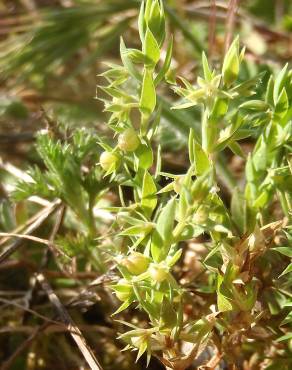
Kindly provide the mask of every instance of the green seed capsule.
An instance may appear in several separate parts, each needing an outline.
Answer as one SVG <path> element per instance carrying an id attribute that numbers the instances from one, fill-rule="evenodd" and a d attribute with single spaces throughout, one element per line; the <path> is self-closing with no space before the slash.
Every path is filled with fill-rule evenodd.
<path id="1" fill-rule="evenodd" d="M 139 275 L 143 273 L 148 269 L 149 263 L 149 258 L 138 252 L 133 252 L 130 256 L 122 260 L 121 264 L 126 267 L 129 272 L 134 275 Z"/>
<path id="2" fill-rule="evenodd" d="M 193 217 L 193 221 L 197 224 L 204 224 L 208 219 L 209 214 L 206 208 L 204 207 L 200 207 L 196 212 Z"/>
<path id="3" fill-rule="evenodd" d="M 104 151 L 101 155 L 100 158 L 100 164 L 102 168 L 106 171 L 110 171 L 111 170 L 112 172 L 116 170 L 119 164 L 119 157 L 115 154 L 111 152 Z"/>
<path id="4" fill-rule="evenodd" d="M 154 282 L 159 283 L 165 280 L 167 280 L 166 279 L 168 275 L 168 271 L 166 267 L 158 264 L 152 264 L 149 269 L 149 273 L 151 278 Z"/>
<path id="5" fill-rule="evenodd" d="M 138 147 L 140 143 L 140 141 L 134 129 L 132 128 L 127 128 L 123 133 L 119 135 L 118 140 L 118 147 L 122 150 L 127 152 L 131 152 L 135 151 Z"/>
<path id="6" fill-rule="evenodd" d="M 114 288 L 116 296 L 119 300 L 123 302 L 127 300 L 132 296 L 133 292 L 132 286 L 130 285 L 128 281 L 124 279 L 120 279 L 116 287 Z"/>

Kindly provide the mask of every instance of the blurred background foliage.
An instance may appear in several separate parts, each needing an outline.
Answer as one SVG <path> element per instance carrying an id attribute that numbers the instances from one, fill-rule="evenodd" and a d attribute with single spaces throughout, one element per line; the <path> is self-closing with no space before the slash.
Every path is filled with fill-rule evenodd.
<path id="1" fill-rule="evenodd" d="M 16 170 L 40 162 L 33 145 L 37 131 L 44 128 L 56 129 L 56 124 L 64 133 L 80 126 L 107 133 L 102 103 L 95 98 L 103 95 L 96 87 L 102 81 L 99 76 L 106 68 L 105 62 L 120 63 L 119 50 L 119 39 L 122 34 L 128 47 L 137 47 L 138 33 L 136 22 L 140 0 L 0 0 L 0 187 L 1 209 L 0 229 L 11 230 L 27 219 L 27 209 L 22 202 L 17 204 L 16 221 L 7 198 L 7 193 L 17 177 L 23 175 Z M 173 76 L 182 76 L 195 82 L 199 72 L 201 51 L 205 50 L 214 65 L 220 65 L 227 46 L 234 35 L 239 34 L 241 43 L 247 47 L 246 58 L 239 79 L 244 80 L 264 71 L 278 72 L 286 62 L 290 62 L 292 55 L 292 0 L 247 0 L 243 1 L 187 0 L 165 0 L 169 33 L 174 35 Z M 102 291 L 98 291 L 98 299 L 92 307 L 86 298 L 74 303 L 74 289 L 82 287 L 82 280 L 93 279 L 96 274 L 86 271 L 86 257 L 83 270 L 78 272 L 74 280 L 66 279 L 56 271 L 50 271 L 60 296 L 73 301 L 70 307 L 78 309 L 70 311 L 93 345 L 105 369 L 141 369 L 144 364 L 134 365 L 131 354 L 120 355 L 115 338 L 117 328 L 111 329 L 112 322 L 108 320 L 110 303 Z M 162 122 L 160 136 L 165 161 L 172 171 L 179 173 L 187 164 L 187 155 L 184 149 L 190 127 L 196 127 L 200 124 L 198 111 L 195 107 L 183 112 L 170 110 L 174 95 L 162 88 L 159 92 L 162 109 Z M 13 369 L 27 368 L 32 369 L 76 369 L 82 362 L 78 354 L 72 353 L 72 346 L 66 334 L 61 331 L 55 344 L 49 334 L 58 332 L 58 327 L 52 327 L 30 349 L 31 357 L 19 356 L 13 362 Z M 30 272 L 36 268 L 33 261 L 39 250 L 35 243 L 31 243 L 31 250 L 22 256 L 31 264 L 26 266 L 18 265 L 14 270 L 13 262 L 0 273 L 0 289 L 13 291 L 16 298 L 30 286 Z M 6 310 L 1 323 L 22 324 L 22 330 L 13 335 L 5 336 L 5 326 L 0 329 L 0 360 L 12 352 L 23 342 L 23 337 L 31 334 L 32 327 L 27 325 L 27 317 L 19 317 L 19 323 L 14 316 L 22 309 Z M 243 161 L 227 151 L 221 160 L 220 175 L 229 195 L 242 173 Z M 48 312 L 44 298 L 39 296 L 33 307 Z M 85 250 L 86 240 L 75 240 L 76 250 Z M 249 151 L 253 144 L 253 139 L 242 142 L 243 151 Z M 38 231 L 41 236 L 48 237 L 48 232 L 46 227 Z M 149 368 L 159 369 L 159 364 L 153 361 Z M 258 96 L 263 93 L 265 82 L 258 89 Z M 32 357 L 37 345 L 38 359 Z"/>
<path id="2" fill-rule="evenodd" d="M 5 1 L 0 2 L 0 68 L 1 96 L 0 111 L 1 117 L 0 136 L 1 149 L 16 157 L 28 149 L 20 143 L 33 141 L 35 130 L 44 126 L 40 112 L 41 105 L 57 121 L 70 127 L 87 125 L 104 129 L 103 123 L 104 119 L 101 102 L 94 99 L 100 73 L 105 69 L 104 61 L 119 63 L 119 38 L 123 33 L 127 45 L 134 47 L 138 39 L 135 20 L 140 2 L 136 0 L 21 0 Z M 253 76 L 260 71 L 268 69 L 277 71 L 282 64 L 291 59 L 292 51 L 291 31 L 292 27 L 292 2 L 288 0 L 249 0 L 240 2 L 236 17 L 230 17 L 230 4 L 236 5 L 237 1 L 206 1 L 168 0 L 165 4 L 168 20 L 169 32 L 174 34 L 174 55 L 172 68 L 176 75 L 183 75 L 186 79 L 196 80 L 199 56 L 204 48 L 215 65 L 222 60 L 226 44 L 236 34 L 240 34 L 241 41 L 247 48 L 247 61 L 241 77 Z M 172 144 L 177 141 L 177 148 L 181 148 L 182 138 L 188 131 L 187 119 L 179 113 L 173 114 L 164 103 L 164 117 L 168 129 L 162 139 L 164 144 Z M 196 120 L 196 113 L 189 110 L 193 117 L 191 121 Z M 161 95 L 166 99 L 172 99 L 162 91 Z"/>

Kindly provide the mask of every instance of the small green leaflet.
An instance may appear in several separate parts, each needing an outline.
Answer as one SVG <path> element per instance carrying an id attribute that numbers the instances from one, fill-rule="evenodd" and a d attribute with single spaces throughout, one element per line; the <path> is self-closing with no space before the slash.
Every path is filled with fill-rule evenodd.
<path id="1" fill-rule="evenodd" d="M 240 236 L 244 234 L 246 230 L 246 202 L 244 196 L 239 190 L 238 188 L 235 188 L 233 194 L 232 193 L 231 206 L 231 210 L 232 218 L 238 229 L 240 233 Z"/>
<path id="2" fill-rule="evenodd" d="M 283 336 L 282 336 L 275 341 L 279 342 L 284 341 L 292 339 L 292 333 L 288 333 L 286 334 Z"/>
<path id="3" fill-rule="evenodd" d="M 292 247 L 278 247 L 276 248 L 271 249 L 275 251 L 276 251 L 288 257 L 292 257 Z"/>
<path id="4" fill-rule="evenodd" d="M 273 96 L 274 104 L 276 105 L 278 101 L 279 97 L 285 83 L 286 78 L 287 74 L 288 62 L 280 72 L 277 77 L 274 84 Z"/>
<path id="5" fill-rule="evenodd" d="M 203 51 L 202 56 L 202 63 L 203 67 L 204 75 L 205 80 L 210 82 L 212 79 L 212 73 L 209 66 L 207 58 L 205 53 Z"/>
<path id="6" fill-rule="evenodd" d="M 127 49 L 123 40 L 123 38 L 121 38 L 120 43 L 120 53 L 122 61 L 125 67 L 131 76 L 138 80 L 141 80 L 141 76 L 140 74 L 134 66 L 131 60 L 129 59 Z"/>
<path id="7" fill-rule="evenodd" d="M 218 310 L 221 312 L 232 311 L 233 307 L 232 303 L 230 302 L 229 298 L 227 298 L 225 294 L 222 293 L 222 291 L 223 277 L 220 275 L 218 275 L 217 279 L 217 300 Z"/>
<path id="8" fill-rule="evenodd" d="M 289 103 L 287 93 L 285 88 L 284 87 L 279 97 L 275 106 L 275 117 L 279 119 L 282 119 L 286 114 L 289 108 Z"/>
<path id="9" fill-rule="evenodd" d="M 140 110 L 144 113 L 149 115 L 154 111 L 156 104 L 156 93 L 153 81 L 152 72 L 150 69 L 146 68 L 145 67 L 144 72 L 142 88 L 140 103 Z"/>
<path id="10" fill-rule="evenodd" d="M 148 171 L 145 171 L 143 179 L 141 205 L 142 207 L 148 215 L 150 217 L 157 204 L 157 198 L 156 194 L 157 190 L 156 186 L 151 176 Z"/>
<path id="11" fill-rule="evenodd" d="M 207 172 L 210 168 L 210 163 L 207 155 L 200 145 L 196 142 L 194 144 L 194 162 L 195 174 L 199 176 Z"/>
<path id="12" fill-rule="evenodd" d="M 175 214 L 176 206 L 176 199 L 172 198 L 162 210 L 157 220 L 156 229 L 153 234 L 152 238 L 151 249 L 151 253 L 153 258 L 155 262 L 160 262 L 166 258 L 168 254 L 172 241 L 172 236 L 174 225 Z"/>
<path id="13" fill-rule="evenodd" d="M 169 70 L 171 63 L 172 54 L 173 46 L 173 37 L 171 37 L 168 46 L 164 63 L 161 69 L 157 75 L 154 82 L 155 86 L 157 86 L 161 80 L 162 80 Z"/>
<path id="14" fill-rule="evenodd" d="M 292 272 L 292 264 L 291 262 L 281 274 L 279 277 L 281 277 L 287 274 Z"/>
<path id="15" fill-rule="evenodd" d="M 153 162 L 153 153 L 151 147 L 144 144 L 139 146 L 135 153 L 135 158 L 137 159 L 138 163 L 138 168 L 144 169 L 146 170 L 152 166 Z"/>
<path id="16" fill-rule="evenodd" d="M 236 79 L 238 75 L 239 69 L 240 60 L 239 59 L 239 41 L 238 36 L 233 42 L 225 56 L 223 64 L 222 71 L 224 83 L 228 86 L 232 84 Z"/>
<path id="17" fill-rule="evenodd" d="M 156 40 L 153 35 L 149 28 L 148 28 L 146 32 L 144 43 L 144 50 L 143 50 L 146 57 L 150 59 L 152 61 L 151 66 L 154 67 L 159 60 L 160 58 L 160 50 Z"/>

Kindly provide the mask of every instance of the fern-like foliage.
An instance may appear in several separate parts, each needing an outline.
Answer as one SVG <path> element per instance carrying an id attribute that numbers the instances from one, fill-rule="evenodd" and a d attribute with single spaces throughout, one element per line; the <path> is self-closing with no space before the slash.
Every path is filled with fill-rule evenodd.
<path id="1" fill-rule="evenodd" d="M 33 195 L 37 195 L 47 199 L 60 198 L 65 204 L 71 208 L 78 217 L 90 230 L 94 229 L 92 214 L 92 209 L 96 198 L 100 192 L 108 186 L 108 180 L 103 179 L 100 169 L 96 166 L 97 158 L 96 150 L 98 137 L 89 132 L 86 133 L 82 130 L 77 130 L 68 140 L 64 141 L 58 140 L 52 137 L 47 133 L 40 133 L 37 138 L 37 150 L 46 168 L 45 170 L 35 167 L 30 169 L 29 173 L 31 181 L 20 180 L 16 185 L 15 190 L 13 195 L 16 200 L 23 200 Z"/>

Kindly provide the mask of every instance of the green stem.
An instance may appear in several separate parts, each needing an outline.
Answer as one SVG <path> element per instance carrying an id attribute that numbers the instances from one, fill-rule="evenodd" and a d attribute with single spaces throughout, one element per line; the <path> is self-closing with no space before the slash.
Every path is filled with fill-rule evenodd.
<path id="1" fill-rule="evenodd" d="M 279 195 L 280 201 L 283 211 L 285 215 L 288 219 L 291 217 L 289 211 L 289 204 L 284 192 L 279 191 Z"/>
<path id="2" fill-rule="evenodd" d="M 209 140 L 209 126 L 208 115 L 208 111 L 203 105 L 202 110 L 202 147 L 204 151 L 208 154 L 209 152 L 210 143 Z"/>
<path id="3" fill-rule="evenodd" d="M 174 241 L 178 241 L 177 240 L 183 231 L 186 225 L 187 218 L 188 218 L 192 210 L 190 207 L 189 207 L 186 212 L 185 216 L 176 226 L 173 232 L 173 237 Z"/>

